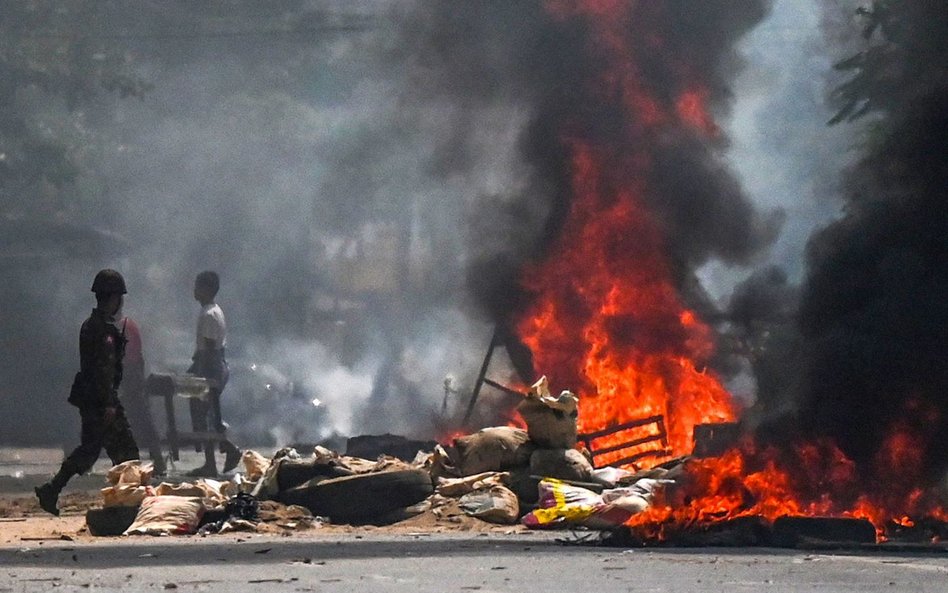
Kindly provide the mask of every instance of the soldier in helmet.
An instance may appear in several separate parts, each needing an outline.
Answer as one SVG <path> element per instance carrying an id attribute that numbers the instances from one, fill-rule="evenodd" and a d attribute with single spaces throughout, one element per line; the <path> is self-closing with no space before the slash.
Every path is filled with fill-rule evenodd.
<path id="1" fill-rule="evenodd" d="M 126 341 L 124 333 L 116 324 L 116 316 L 120 310 L 127 291 L 123 277 L 116 270 L 104 269 L 96 275 L 92 288 L 98 304 L 89 317 L 82 325 L 80 332 L 80 369 L 75 378 L 68 401 L 79 409 L 81 420 L 81 444 L 66 458 L 57 474 L 48 482 L 35 489 L 41 507 L 51 514 L 58 515 L 58 496 L 72 476 L 85 473 L 94 465 L 104 447 L 113 464 L 139 458 L 139 452 L 118 396 L 118 390 L 122 377 L 122 363 Z"/>

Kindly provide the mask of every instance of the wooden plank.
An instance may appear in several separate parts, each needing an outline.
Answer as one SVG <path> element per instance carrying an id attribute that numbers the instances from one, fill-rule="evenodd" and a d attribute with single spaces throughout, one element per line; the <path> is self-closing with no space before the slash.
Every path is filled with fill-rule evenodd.
<path id="1" fill-rule="evenodd" d="M 616 445 L 591 451 L 593 457 L 599 456 L 614 452 L 652 442 L 660 441 L 662 440 L 661 436 L 656 434 L 626 442 Z"/>
<path id="2" fill-rule="evenodd" d="M 619 432 L 651 424 L 657 424 L 661 427 L 664 427 L 664 419 L 662 415 L 658 415 L 631 421 L 589 433 L 585 433 L 578 436 L 579 440 L 590 441 Z"/>

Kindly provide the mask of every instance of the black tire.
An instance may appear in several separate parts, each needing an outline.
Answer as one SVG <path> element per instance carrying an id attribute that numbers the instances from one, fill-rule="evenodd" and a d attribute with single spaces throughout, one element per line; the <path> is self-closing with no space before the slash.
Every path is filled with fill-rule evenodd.
<path id="1" fill-rule="evenodd" d="M 313 459 L 307 460 L 283 459 L 280 463 L 277 473 L 277 481 L 279 490 L 284 491 L 306 483 L 314 478 L 321 477 L 335 478 L 352 475 L 352 472 L 331 463 L 316 463 Z"/>
<path id="2" fill-rule="evenodd" d="M 418 503 L 434 493 L 429 473 L 424 470 L 403 470 L 398 471 L 364 474 L 323 480 L 315 484 L 310 483 L 280 493 L 278 500 L 286 504 L 296 504 L 308 508 L 314 515 L 328 517 L 334 522 L 353 522 L 364 521 Z"/>
<path id="3" fill-rule="evenodd" d="M 111 536 L 122 535 L 133 523 L 139 510 L 139 506 L 114 506 L 105 508 L 89 509 L 86 514 L 86 521 L 90 534 L 96 536 Z"/>

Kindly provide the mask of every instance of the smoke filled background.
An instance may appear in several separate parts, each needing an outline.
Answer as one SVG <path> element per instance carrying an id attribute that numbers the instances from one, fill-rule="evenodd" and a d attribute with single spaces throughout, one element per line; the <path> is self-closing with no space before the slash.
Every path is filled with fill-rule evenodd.
<path id="1" fill-rule="evenodd" d="M 948 377 L 943 357 L 948 341 L 948 314 L 944 305 L 948 292 L 948 213 L 945 203 L 948 174 L 948 71 L 948 17 L 941 2 L 876 2 L 861 16 L 866 40 L 859 52 L 840 64 L 848 79 L 834 94 L 838 121 L 865 121 L 868 129 L 860 145 L 860 159 L 845 173 L 845 215 L 815 235 L 807 247 L 809 273 L 803 286 L 800 321 L 810 360 L 803 411 L 820 433 L 834 435 L 857 462 L 880 471 L 896 467 L 932 480 L 941 476 L 948 462 L 943 446 L 948 433 Z"/>
<path id="2" fill-rule="evenodd" d="M 602 137 L 617 133 L 615 115 L 578 92 L 578 84 L 596 64 L 582 19 L 556 19 L 539 3 L 483 0 L 472 2 L 356 1 L 82 2 L 67 5 L 35 0 L 0 7 L 0 228 L 0 403 L 0 440 L 6 443 L 56 443 L 78 431 L 78 420 L 64 399 L 78 360 L 77 329 L 94 302 L 88 288 L 97 269 L 116 266 L 130 283 L 126 312 L 141 324 L 150 371 L 183 371 L 189 365 L 197 305 L 190 296 L 194 274 L 206 268 L 220 272 L 232 377 L 224 398 L 225 416 L 242 442 L 284 443 L 372 431 L 433 437 L 465 403 L 496 323 L 505 323 L 526 297 L 517 285 L 521 266 L 542 256 L 568 206 L 564 147 L 554 133 L 564 121 L 580 121 Z M 713 83 L 708 90 L 719 133 L 709 146 L 685 135 L 667 137 L 656 153 L 656 192 L 648 198 L 663 222 L 681 291 L 722 333 L 718 367 L 758 420 L 801 410 L 866 458 L 876 449 L 847 427 L 879 426 L 914 405 L 940 411 L 937 352 L 945 345 L 937 299 L 943 295 L 944 208 L 938 205 L 943 150 L 934 82 L 944 78 L 928 46 L 907 48 L 888 57 L 901 74 L 854 123 L 825 124 L 848 104 L 845 96 L 826 97 L 854 71 L 834 72 L 831 65 L 884 38 L 861 39 L 857 3 L 808 0 L 668 1 L 661 3 L 663 31 L 676 53 L 654 53 L 648 80 L 673 94 L 684 77 L 673 64 L 680 54 Z M 903 17 L 904 3 L 889 2 L 898 14 L 899 37 L 941 39 L 936 3 L 921 2 Z M 512 376 L 501 356 L 491 371 L 498 380 Z"/>

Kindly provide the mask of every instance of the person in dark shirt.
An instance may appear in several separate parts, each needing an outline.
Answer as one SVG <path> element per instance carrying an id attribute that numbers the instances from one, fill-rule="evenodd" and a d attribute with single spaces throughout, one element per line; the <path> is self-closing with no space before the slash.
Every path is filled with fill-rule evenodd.
<path id="1" fill-rule="evenodd" d="M 80 371 L 75 377 L 68 401 L 79 409 L 81 420 L 81 444 L 64 460 L 58 473 L 48 482 L 35 489 L 41 508 L 54 515 L 59 515 L 58 496 L 72 476 L 90 471 L 104 447 L 113 464 L 139 458 L 139 451 L 118 396 L 118 389 L 122 379 L 123 369 L 122 364 L 126 341 L 124 333 L 115 323 L 115 316 L 121 308 L 126 290 L 124 279 L 116 270 L 104 269 L 95 276 L 92 289 L 96 296 L 97 306 L 80 328 Z"/>

